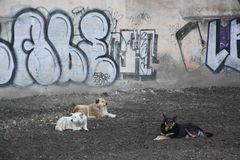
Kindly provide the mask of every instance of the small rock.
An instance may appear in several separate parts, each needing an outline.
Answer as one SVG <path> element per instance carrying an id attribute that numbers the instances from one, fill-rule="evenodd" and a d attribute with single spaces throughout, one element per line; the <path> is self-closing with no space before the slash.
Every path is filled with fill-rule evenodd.
<path id="1" fill-rule="evenodd" d="M 16 120 L 12 120 L 14 121 L 12 122 L 15 127 L 17 123 L 16 124 Z"/>
<path id="2" fill-rule="evenodd" d="M 101 96 L 108 97 L 110 95 L 106 92 L 103 92 L 101 95 Z"/>

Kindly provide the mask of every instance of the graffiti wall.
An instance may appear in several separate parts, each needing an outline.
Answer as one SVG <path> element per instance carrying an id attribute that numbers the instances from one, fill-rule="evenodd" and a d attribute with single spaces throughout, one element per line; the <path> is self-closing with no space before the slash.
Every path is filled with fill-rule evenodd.
<path id="1" fill-rule="evenodd" d="M 71 82 L 78 83 L 84 83 L 90 86 L 107 86 L 112 84 L 121 77 L 130 76 L 139 79 L 155 79 L 156 75 L 156 71 L 151 67 L 151 63 L 157 63 L 157 32 L 153 29 L 143 29 L 139 30 L 123 29 L 117 30 L 117 22 L 120 17 L 117 17 L 107 10 L 93 9 L 83 10 L 73 9 L 74 16 L 81 14 L 78 23 L 78 31 L 74 31 L 74 27 L 72 19 L 68 14 L 61 10 L 53 10 L 46 18 L 39 10 L 32 8 L 26 8 L 16 13 L 13 19 L 11 32 L 12 36 L 11 43 L 1 39 L 0 44 L 1 65 L 0 72 L 0 85 L 11 85 L 24 87 L 29 86 L 35 83 L 41 85 L 50 85 L 55 83 L 60 85 Z M 76 43 L 73 42 L 73 37 L 79 36 L 80 41 Z"/>
<path id="2" fill-rule="evenodd" d="M 204 65 L 205 57 L 205 49 L 204 45 L 205 43 L 202 37 L 199 25 L 197 22 L 189 22 L 176 32 L 176 37 L 178 44 L 180 52 L 185 69 L 187 72 L 191 72 L 199 68 Z"/>
<path id="3" fill-rule="evenodd" d="M 235 18 L 236 19 L 229 20 L 227 25 L 221 25 L 221 19 L 216 19 L 208 21 L 208 30 L 206 40 L 203 40 L 199 26 L 197 22 L 189 22 L 179 30 L 176 33 L 176 38 L 178 42 L 179 47 L 182 58 L 186 71 L 190 72 L 195 70 L 202 66 L 206 66 L 214 73 L 219 73 L 225 67 L 231 68 L 236 71 L 240 71 L 240 65 L 239 60 L 240 56 L 238 51 L 240 46 L 239 38 L 240 30 L 239 19 Z"/>
<path id="4" fill-rule="evenodd" d="M 74 85 L 89 88 L 105 88 L 116 85 L 121 86 L 129 82 L 133 84 L 138 83 L 155 87 L 169 86 L 174 87 L 194 86 L 200 83 L 206 85 L 231 84 L 232 81 L 238 82 L 238 74 L 240 70 L 239 38 L 240 28 L 238 16 L 235 12 L 240 4 L 236 1 L 231 0 L 227 3 L 223 0 L 211 4 L 208 0 L 196 1 L 184 0 L 180 3 L 173 0 L 166 1 L 162 0 L 126 0 L 116 1 L 112 0 L 94 1 L 85 1 L 79 0 L 67 2 L 46 0 L 30 2 L 30 0 L 14 1 L 1 0 L 0 6 L 3 6 L 0 12 L 0 92 L 7 88 L 22 89 L 34 87 L 45 88 L 54 86 L 59 88 Z"/>
<path id="5" fill-rule="evenodd" d="M 237 71 L 240 71 L 240 59 L 239 61 L 240 56 L 239 52 L 240 46 L 240 41 L 239 37 L 240 31 L 240 26 L 239 21 L 240 20 L 236 19 L 231 20 L 227 26 L 221 26 L 220 20 L 218 19 L 219 20 L 214 20 L 210 22 L 209 21 L 208 38 L 208 42 L 207 55 L 206 64 L 213 72 L 217 72 L 221 71 L 224 66 L 230 67 L 231 68 Z"/>

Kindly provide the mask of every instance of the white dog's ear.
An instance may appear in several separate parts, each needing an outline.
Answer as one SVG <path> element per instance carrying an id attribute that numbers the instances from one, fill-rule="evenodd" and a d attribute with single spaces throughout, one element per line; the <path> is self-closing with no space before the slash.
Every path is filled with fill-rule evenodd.
<path id="1" fill-rule="evenodd" d="M 96 99 L 96 104 L 98 104 L 100 100 L 98 99 Z"/>

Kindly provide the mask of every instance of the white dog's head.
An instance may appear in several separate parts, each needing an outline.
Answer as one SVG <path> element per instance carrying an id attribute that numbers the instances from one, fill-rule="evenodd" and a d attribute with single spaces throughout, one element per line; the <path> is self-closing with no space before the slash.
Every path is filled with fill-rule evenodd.
<path id="1" fill-rule="evenodd" d="M 86 115 L 80 112 L 75 112 L 77 113 L 71 113 L 71 122 L 73 122 L 75 124 L 81 124 L 86 121 L 87 118 Z"/>

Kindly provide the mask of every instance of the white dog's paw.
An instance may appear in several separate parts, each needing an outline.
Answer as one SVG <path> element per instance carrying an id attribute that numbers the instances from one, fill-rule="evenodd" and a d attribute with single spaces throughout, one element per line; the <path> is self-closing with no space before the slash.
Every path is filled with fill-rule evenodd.
<path id="1" fill-rule="evenodd" d="M 82 128 L 86 131 L 89 131 L 88 128 Z"/>
<path id="2" fill-rule="evenodd" d="M 63 131 L 62 127 L 61 127 L 58 125 L 56 125 L 55 128 L 55 130 L 59 131 Z"/>
<path id="3" fill-rule="evenodd" d="M 59 131 L 63 131 L 63 129 L 59 128 L 55 128 L 55 130 Z"/>
<path id="4" fill-rule="evenodd" d="M 71 130 L 76 131 L 82 130 L 78 128 L 75 128 Z"/>

